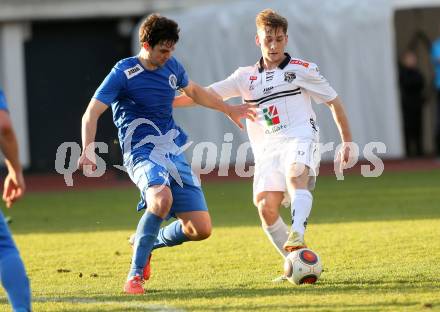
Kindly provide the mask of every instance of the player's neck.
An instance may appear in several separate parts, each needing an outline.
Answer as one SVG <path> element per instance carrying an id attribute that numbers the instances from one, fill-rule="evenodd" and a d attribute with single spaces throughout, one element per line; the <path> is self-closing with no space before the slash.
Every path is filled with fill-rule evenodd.
<path id="1" fill-rule="evenodd" d="M 264 58 L 263 59 L 263 66 L 264 70 L 273 70 L 275 69 L 282 63 L 283 59 L 280 59 L 282 60 L 276 62 L 272 62 Z"/>
<path id="2" fill-rule="evenodd" d="M 144 49 L 141 49 L 140 54 L 139 52 L 138 58 L 142 65 L 148 70 L 155 70 L 159 67 L 155 65 L 150 61 L 150 56 L 148 52 Z"/>

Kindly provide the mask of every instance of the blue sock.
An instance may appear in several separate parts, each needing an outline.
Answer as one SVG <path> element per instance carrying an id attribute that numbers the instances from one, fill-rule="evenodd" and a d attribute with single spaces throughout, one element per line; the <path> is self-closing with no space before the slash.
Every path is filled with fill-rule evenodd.
<path id="1" fill-rule="evenodd" d="M 12 306 L 14 311 L 31 311 L 31 298 L 29 282 L 25 270 L 23 263 L 18 253 L 10 253 L 0 258 L 0 275 L 2 283 L 7 292 L 9 300 Z"/>
<path id="2" fill-rule="evenodd" d="M 4 221 L 3 217 L 0 212 L 0 276 L 1 282 L 7 293 L 10 302 L 14 311 L 18 311 L 22 312 L 31 311 L 31 296 L 29 282 L 24 266 L 17 249 L 13 241 L 10 233 Z"/>
<path id="3" fill-rule="evenodd" d="M 177 220 L 166 226 L 161 228 L 158 235 L 153 247 L 153 250 L 159 248 L 165 247 L 169 247 L 179 245 L 189 240 L 183 231 L 182 224 L 179 220 Z"/>
<path id="4" fill-rule="evenodd" d="M 128 279 L 135 275 L 142 275 L 144 267 L 153 247 L 155 241 L 158 235 L 161 223 L 162 223 L 163 219 L 156 215 L 148 211 L 146 211 L 139 221 L 137 228 L 131 267 L 129 272 Z"/>

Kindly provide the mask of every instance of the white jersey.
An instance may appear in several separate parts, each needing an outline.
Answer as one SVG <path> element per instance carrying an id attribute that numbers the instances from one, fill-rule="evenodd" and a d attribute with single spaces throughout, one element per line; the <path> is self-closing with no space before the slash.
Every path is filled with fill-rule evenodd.
<path id="1" fill-rule="evenodd" d="M 292 59 L 287 53 L 285 59 L 275 70 L 264 70 L 262 58 L 256 65 L 239 68 L 225 80 L 214 83 L 210 87 L 224 99 L 241 96 L 245 103 L 252 103 L 257 105 L 257 120 L 254 122 L 247 120 L 247 128 L 250 142 L 256 158 L 263 142 L 286 138 L 300 138 L 313 140 L 317 137 L 319 129 L 316 123 L 316 117 L 311 104 L 311 97 L 317 103 L 329 102 L 338 96 L 335 91 L 320 73 L 316 64 L 298 59 Z"/>

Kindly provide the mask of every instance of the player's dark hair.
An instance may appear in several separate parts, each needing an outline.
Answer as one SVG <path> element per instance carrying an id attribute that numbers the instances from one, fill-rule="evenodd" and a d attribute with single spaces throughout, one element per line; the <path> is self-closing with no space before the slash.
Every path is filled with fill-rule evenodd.
<path id="1" fill-rule="evenodd" d="M 280 15 L 278 13 L 271 9 L 266 9 L 257 14 L 256 19 L 256 24 L 257 28 L 264 28 L 265 26 L 270 27 L 274 29 L 281 28 L 285 34 L 287 33 L 288 23 L 287 19 Z"/>
<path id="2" fill-rule="evenodd" d="M 160 42 L 162 43 L 173 44 L 177 43 L 179 39 L 179 34 L 180 30 L 177 23 L 172 20 L 162 16 L 159 14 L 156 13 L 149 15 L 141 25 L 139 31 L 139 42 L 141 46 L 146 42 L 153 48 L 157 44 Z"/>

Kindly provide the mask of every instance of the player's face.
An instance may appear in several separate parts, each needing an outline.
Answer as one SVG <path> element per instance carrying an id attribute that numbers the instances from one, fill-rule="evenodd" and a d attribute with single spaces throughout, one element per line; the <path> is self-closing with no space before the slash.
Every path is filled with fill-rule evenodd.
<path id="1" fill-rule="evenodd" d="M 175 49 L 175 44 L 170 42 L 160 42 L 153 47 L 155 48 L 148 47 L 149 55 L 149 60 L 154 66 L 158 66 L 159 67 L 164 65 L 171 57 Z"/>
<path id="2" fill-rule="evenodd" d="M 282 27 L 276 28 L 269 27 L 265 26 L 267 27 L 257 29 L 256 43 L 260 46 L 263 57 L 265 61 L 272 63 L 277 63 L 282 62 L 285 56 L 284 55 L 285 48 L 288 40 L 288 36 L 283 31 Z"/>

